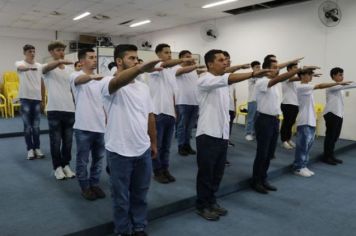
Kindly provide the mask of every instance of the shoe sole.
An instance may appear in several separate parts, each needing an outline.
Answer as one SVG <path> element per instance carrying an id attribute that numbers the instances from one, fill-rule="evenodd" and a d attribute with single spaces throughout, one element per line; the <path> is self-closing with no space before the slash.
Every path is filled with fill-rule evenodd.
<path id="1" fill-rule="evenodd" d="M 210 221 L 218 221 L 219 220 L 219 216 L 215 218 L 210 218 L 205 216 L 201 213 L 197 211 L 196 213 L 203 218 Z"/>

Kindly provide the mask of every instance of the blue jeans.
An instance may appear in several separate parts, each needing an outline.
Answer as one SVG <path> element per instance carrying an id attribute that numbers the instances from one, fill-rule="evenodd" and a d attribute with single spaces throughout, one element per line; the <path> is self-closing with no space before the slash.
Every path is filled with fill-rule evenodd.
<path id="1" fill-rule="evenodd" d="M 172 116 L 164 114 L 160 114 L 155 116 L 156 120 L 157 139 L 157 143 L 158 153 L 157 158 L 152 160 L 153 162 L 153 169 L 156 170 L 164 169 L 168 169 L 169 165 L 169 155 L 171 143 L 173 137 L 175 122 L 175 118 Z"/>
<path id="2" fill-rule="evenodd" d="M 179 147 L 186 146 L 190 146 L 190 142 L 192 131 L 192 130 L 196 124 L 198 116 L 198 106 L 192 105 L 178 105 L 176 106 L 178 113 L 177 138 Z"/>
<path id="3" fill-rule="evenodd" d="M 83 190 L 88 188 L 91 186 L 97 186 L 99 183 L 100 176 L 102 168 L 102 160 L 105 154 L 105 150 L 104 133 L 86 131 L 75 129 L 75 135 L 77 147 L 76 166 L 76 175 L 80 186 Z M 88 172 L 87 168 L 89 161 L 89 157 L 90 151 L 92 159 L 90 170 L 90 174 L 88 177 Z"/>
<path id="4" fill-rule="evenodd" d="M 53 111 L 48 111 L 47 113 L 49 128 L 50 148 L 52 159 L 53 166 L 54 170 L 58 167 L 64 167 L 70 163 L 71 159 L 71 155 L 73 134 L 73 127 L 75 120 L 75 112 Z"/>
<path id="5" fill-rule="evenodd" d="M 21 107 L 21 115 L 23 120 L 24 126 L 25 141 L 27 146 L 27 150 L 36 149 L 40 148 L 40 126 L 39 128 L 40 122 L 40 116 L 41 114 L 40 109 L 40 105 L 41 101 L 37 100 L 25 99 L 20 99 Z"/>
<path id="6" fill-rule="evenodd" d="M 152 168 L 151 155 L 150 148 L 141 155 L 142 156 L 130 157 L 122 156 L 116 153 L 111 152 L 107 150 L 107 161 L 110 171 L 110 181 L 112 196 L 114 215 L 115 232 L 119 234 L 128 234 L 134 231 L 143 231 L 147 225 L 147 195 L 150 183 Z"/>
<path id="7" fill-rule="evenodd" d="M 309 153 L 310 151 L 315 138 L 315 127 L 309 126 L 307 125 L 297 126 L 297 138 L 295 156 L 295 160 L 293 164 L 293 169 L 295 170 L 299 170 L 306 167 L 307 164 L 309 160 Z"/>
<path id="8" fill-rule="evenodd" d="M 255 134 L 255 130 L 254 126 L 255 118 L 257 110 L 257 105 L 256 101 L 253 101 L 248 103 L 248 111 L 246 125 L 245 132 L 246 130 L 246 135 L 253 135 Z"/>

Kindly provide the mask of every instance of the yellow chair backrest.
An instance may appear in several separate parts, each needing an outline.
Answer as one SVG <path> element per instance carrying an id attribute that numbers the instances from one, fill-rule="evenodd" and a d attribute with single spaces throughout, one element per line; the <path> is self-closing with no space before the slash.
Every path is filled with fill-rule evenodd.
<path id="1" fill-rule="evenodd" d="M 324 104 L 319 103 L 315 103 L 314 105 L 314 109 L 316 113 L 322 113 L 324 110 Z"/>
<path id="2" fill-rule="evenodd" d="M 3 79 L 4 84 L 9 83 L 7 82 L 14 83 L 19 83 L 19 77 L 16 71 L 6 71 L 8 72 L 4 72 Z"/>
<path id="3" fill-rule="evenodd" d="M 246 115 L 247 113 L 240 110 L 247 110 L 248 109 L 247 104 L 247 102 L 246 102 L 242 103 L 242 104 L 238 106 L 237 113 L 240 115 Z"/>

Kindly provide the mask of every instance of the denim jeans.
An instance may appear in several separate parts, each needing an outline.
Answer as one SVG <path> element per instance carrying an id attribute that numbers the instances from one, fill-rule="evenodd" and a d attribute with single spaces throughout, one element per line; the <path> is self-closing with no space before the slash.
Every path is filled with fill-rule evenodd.
<path id="1" fill-rule="evenodd" d="M 157 143 L 158 153 L 157 158 L 152 160 L 153 162 L 153 169 L 156 170 L 163 169 L 167 169 L 169 166 L 169 155 L 171 143 L 173 137 L 175 122 L 175 118 L 172 116 L 164 114 L 160 114 L 155 116 L 156 120 L 157 139 Z"/>
<path id="2" fill-rule="evenodd" d="M 198 171 L 196 184 L 197 196 L 196 204 L 196 208 L 199 209 L 209 208 L 212 204 L 216 203 L 216 198 L 215 194 L 218 190 L 222 179 L 224 174 L 225 164 L 227 155 L 228 141 L 223 139 L 213 137 L 206 135 L 201 135 L 196 138 L 197 148 L 197 157 Z"/>
<path id="3" fill-rule="evenodd" d="M 246 127 L 245 132 L 246 130 L 246 135 L 255 135 L 255 130 L 254 126 L 256 113 L 257 109 L 257 103 L 254 101 L 248 103 L 248 112 L 247 116 Z"/>
<path id="4" fill-rule="evenodd" d="M 198 114 L 198 106 L 192 105 L 177 105 L 176 107 L 178 112 L 177 129 L 177 134 L 178 144 L 179 146 L 183 146 L 190 145 L 190 142 L 192 131 L 197 122 Z"/>
<path id="5" fill-rule="evenodd" d="M 21 107 L 21 115 L 23 120 L 24 126 L 25 141 L 27 146 L 27 150 L 36 149 L 40 148 L 40 115 L 41 117 L 40 105 L 41 101 L 37 100 L 25 99 L 20 99 Z"/>
<path id="6" fill-rule="evenodd" d="M 105 150 L 104 133 L 86 131 L 75 129 L 75 135 L 77 148 L 76 163 L 76 175 L 80 186 L 83 190 L 88 188 L 91 186 L 97 186 L 99 183 L 100 176 L 102 168 L 102 160 L 105 154 Z M 92 162 L 91 160 L 90 174 L 88 176 L 88 169 L 89 157 L 91 151 Z"/>
<path id="7" fill-rule="evenodd" d="M 299 170 L 306 167 L 307 164 L 309 160 L 309 153 L 310 151 L 315 138 L 315 127 L 309 126 L 307 125 L 297 126 L 297 138 L 295 155 L 295 159 L 293 165 L 293 169 L 295 170 Z"/>
<path id="8" fill-rule="evenodd" d="M 270 161 L 274 156 L 277 144 L 279 132 L 279 121 L 277 117 L 261 113 L 257 113 L 256 116 L 255 126 L 256 132 L 256 136 L 257 146 L 256 155 L 253 166 L 253 183 L 262 183 L 266 181 L 267 177 L 267 173 L 270 163 Z"/>
<path id="9" fill-rule="evenodd" d="M 119 234 L 128 234 L 134 231 L 142 231 L 147 225 L 147 195 L 150 184 L 152 170 L 152 166 L 150 148 L 141 155 L 142 156 L 130 157 L 122 156 L 116 153 L 111 152 L 107 150 L 106 152 L 107 156 L 107 162 L 111 172 L 110 177 L 110 181 L 113 205 L 115 232 Z"/>
<path id="10" fill-rule="evenodd" d="M 50 148 L 52 159 L 53 166 L 54 170 L 58 167 L 64 167 L 69 164 L 71 160 L 71 156 L 73 133 L 73 127 L 75 119 L 75 112 L 53 111 L 48 111 L 47 114 L 49 129 Z"/>

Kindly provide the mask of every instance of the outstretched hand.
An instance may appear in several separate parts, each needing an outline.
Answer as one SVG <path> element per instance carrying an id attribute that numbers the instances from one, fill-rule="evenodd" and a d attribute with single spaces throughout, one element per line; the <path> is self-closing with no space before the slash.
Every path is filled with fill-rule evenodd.
<path id="1" fill-rule="evenodd" d="M 319 77 L 323 74 L 320 73 L 313 73 L 313 77 Z"/>
<path id="2" fill-rule="evenodd" d="M 74 64 L 74 63 L 68 60 L 60 60 L 59 62 L 61 63 L 59 64 L 68 65 Z"/>
<path id="3" fill-rule="evenodd" d="M 255 71 L 252 73 L 252 77 L 262 77 L 268 74 L 269 73 L 277 71 L 273 69 L 262 69 L 260 70 Z"/>
<path id="4" fill-rule="evenodd" d="M 193 58 L 182 58 L 182 60 L 181 58 L 182 62 L 186 63 L 190 63 L 195 64 L 195 59 Z"/>
<path id="5" fill-rule="evenodd" d="M 297 63 L 299 63 L 302 59 L 303 61 L 304 57 L 299 57 L 301 58 L 297 58 L 293 60 L 292 60 L 290 64 Z"/>
<path id="6" fill-rule="evenodd" d="M 338 82 L 339 85 L 349 85 L 353 83 L 353 81 L 346 81 L 342 82 Z"/>
<path id="7" fill-rule="evenodd" d="M 320 67 L 316 66 L 303 66 L 302 70 L 303 72 L 308 71 L 313 71 L 317 69 L 320 69 Z"/>
<path id="8" fill-rule="evenodd" d="M 154 67 L 160 62 L 162 61 L 160 60 L 152 60 L 154 61 L 150 61 L 142 63 L 143 64 L 138 65 L 139 70 L 141 73 L 148 72 L 148 73 L 151 72 L 164 70 L 163 69 L 162 67 Z"/>
<path id="9" fill-rule="evenodd" d="M 248 69 L 252 66 L 248 63 L 244 64 L 242 64 L 241 67 L 241 69 Z"/>

